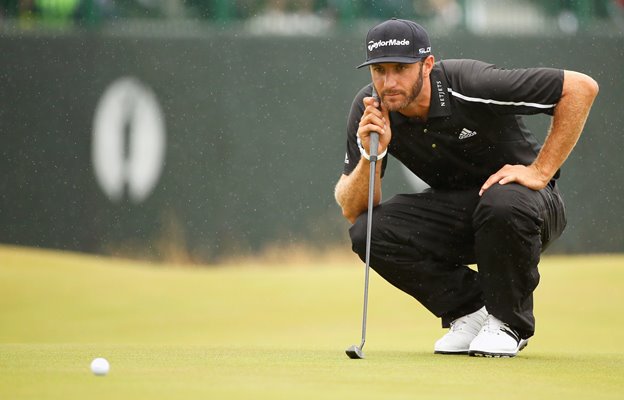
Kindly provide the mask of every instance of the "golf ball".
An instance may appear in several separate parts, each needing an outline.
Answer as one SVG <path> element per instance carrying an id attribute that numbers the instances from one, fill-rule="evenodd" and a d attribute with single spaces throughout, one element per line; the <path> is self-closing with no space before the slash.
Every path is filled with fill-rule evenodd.
<path id="1" fill-rule="evenodd" d="M 108 361 L 104 358 L 95 358 L 91 363 L 91 369 L 94 374 L 98 376 L 103 376 L 108 374 L 110 367 L 110 365 Z"/>

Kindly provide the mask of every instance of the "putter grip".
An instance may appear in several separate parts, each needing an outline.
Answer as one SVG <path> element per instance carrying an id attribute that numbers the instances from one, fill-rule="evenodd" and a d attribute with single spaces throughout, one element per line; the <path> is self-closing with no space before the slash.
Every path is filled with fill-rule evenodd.
<path id="1" fill-rule="evenodd" d="M 371 132 L 370 135 L 370 161 L 376 161 L 377 159 L 378 152 L 379 138 L 379 134 L 376 132 Z"/>
<path id="2" fill-rule="evenodd" d="M 379 134 L 376 132 L 371 132 L 370 135 L 370 152 L 369 157 L 370 155 L 370 161 L 377 161 L 378 152 L 379 138 Z M 375 100 L 379 102 L 379 98 L 374 85 L 373 83 L 372 87 L 372 91 L 371 95 Z"/>

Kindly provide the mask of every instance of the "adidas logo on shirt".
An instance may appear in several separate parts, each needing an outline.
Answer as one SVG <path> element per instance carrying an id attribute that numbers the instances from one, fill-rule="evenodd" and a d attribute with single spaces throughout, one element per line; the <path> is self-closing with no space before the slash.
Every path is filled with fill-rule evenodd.
<path id="1" fill-rule="evenodd" d="M 459 139 L 462 140 L 476 135 L 478 133 L 475 131 L 471 131 L 466 128 L 463 128 L 459 136 Z"/>

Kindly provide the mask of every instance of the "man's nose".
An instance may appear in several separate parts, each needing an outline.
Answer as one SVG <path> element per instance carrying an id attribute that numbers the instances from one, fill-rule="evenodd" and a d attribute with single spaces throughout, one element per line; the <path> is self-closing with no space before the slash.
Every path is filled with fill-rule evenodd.
<path id="1" fill-rule="evenodd" d="M 395 74 L 389 72 L 385 74 L 384 81 L 384 88 L 388 89 L 393 88 L 396 84 L 397 83 Z"/>

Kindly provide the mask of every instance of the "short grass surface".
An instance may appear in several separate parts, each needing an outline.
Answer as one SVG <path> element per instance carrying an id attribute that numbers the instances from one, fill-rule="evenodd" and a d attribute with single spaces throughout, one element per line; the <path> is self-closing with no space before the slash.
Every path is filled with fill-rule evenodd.
<path id="1" fill-rule="evenodd" d="M 364 270 L 359 260 L 275 266 L 253 265 L 201 268 L 167 266 L 59 252 L 0 246 L 0 399 L 467 399 L 490 398 L 519 399 L 623 399 L 624 383 L 624 256 L 545 257 L 540 266 L 542 281 L 536 293 L 537 334 L 518 358 L 492 359 L 432 355 L 433 342 L 444 333 L 438 321 L 413 300 L 371 274 L 368 337 L 364 360 L 348 360 L 343 350 L 351 344 L 359 344 Z M 91 359 L 105 356 L 111 363 L 110 374 L 98 378 L 88 370 Z"/>

